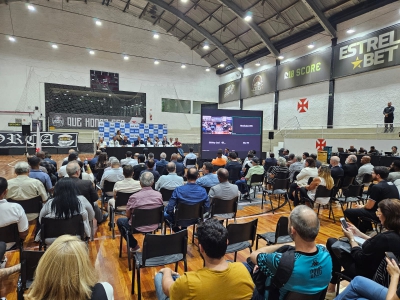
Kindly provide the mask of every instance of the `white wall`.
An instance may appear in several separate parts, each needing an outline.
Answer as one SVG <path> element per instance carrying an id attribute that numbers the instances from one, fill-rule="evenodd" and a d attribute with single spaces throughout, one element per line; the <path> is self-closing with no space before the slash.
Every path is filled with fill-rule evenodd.
<path id="1" fill-rule="evenodd" d="M 227 102 L 228 103 L 219 104 L 219 109 L 231 109 L 235 110 L 236 109 L 240 109 L 240 102 L 238 99 L 237 101 Z"/>
<path id="2" fill-rule="evenodd" d="M 9 7 L 10 6 L 15 36 L 26 37 L 53 42 L 59 44 L 59 49 L 54 50 L 49 43 L 20 38 L 13 44 L 8 40 L 8 36 L 0 35 L 0 83 L 2 110 L 12 110 L 30 111 L 36 106 L 40 106 L 40 112 L 45 114 L 45 107 L 43 86 L 45 82 L 83 86 L 90 86 L 89 73 L 91 69 L 120 73 L 120 90 L 146 93 L 147 101 L 147 121 L 151 110 L 154 123 L 167 123 L 170 129 L 190 130 L 194 127 L 199 128 L 200 116 L 191 114 L 173 114 L 161 112 L 161 98 L 170 98 L 201 101 L 217 102 L 219 79 L 214 72 L 205 72 L 205 68 L 208 64 L 186 46 L 171 35 L 161 35 L 159 40 L 152 39 L 152 31 L 145 31 L 134 27 L 163 32 L 163 30 L 133 16 L 98 3 L 70 2 L 64 1 L 62 8 L 124 24 L 128 26 L 103 21 L 102 27 L 96 26 L 93 18 L 50 9 L 42 6 L 36 6 L 36 11 L 32 12 L 27 9 L 24 2 L 12 2 L 7 5 L 0 5 L 0 28 L 2 33 L 13 34 L 11 26 Z M 154 59 L 147 59 L 130 57 L 128 61 L 123 60 L 122 54 L 98 52 L 92 56 L 88 54 L 88 49 L 100 49 L 118 53 L 123 53 L 199 65 L 181 69 L 179 64 L 164 62 L 157 66 L 153 64 Z M 7 122 L 14 122 L 15 115 L 2 115 L 0 122 L 0 129 L 13 129 L 7 127 Z M 61 8 L 61 2 L 39 0 L 41 4 Z M 66 44 L 78 46 L 83 48 L 70 47 Z"/>
<path id="3" fill-rule="evenodd" d="M 274 116 L 274 93 L 269 93 L 271 94 L 267 94 L 254 97 L 246 99 L 243 100 L 243 110 L 262 110 L 263 112 L 263 130 L 268 131 L 273 130 Z"/>
<path id="4" fill-rule="evenodd" d="M 321 83 L 313 84 L 287 90 L 280 91 L 279 98 L 279 103 L 278 128 L 284 128 L 282 127 L 291 128 L 295 127 L 300 124 L 300 128 L 304 129 L 313 128 L 319 128 L 322 126 L 326 126 L 327 122 L 328 98 L 328 94 L 329 82 L 323 82 Z M 308 102 L 308 112 L 299 113 L 297 109 L 297 102 L 303 98 L 307 98 Z"/>

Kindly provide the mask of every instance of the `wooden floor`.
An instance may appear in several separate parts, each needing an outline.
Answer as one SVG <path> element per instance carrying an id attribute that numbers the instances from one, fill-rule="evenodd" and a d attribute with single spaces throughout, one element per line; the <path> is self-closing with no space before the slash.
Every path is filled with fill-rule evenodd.
<path id="1" fill-rule="evenodd" d="M 114 289 L 114 296 L 116 300 L 129 299 L 137 299 L 137 295 L 131 295 L 131 285 L 132 273 L 128 271 L 127 254 L 125 248 L 121 259 L 118 254 L 120 234 L 116 228 L 116 238 L 112 239 L 111 233 L 108 228 L 107 221 L 96 229 L 95 237 L 94 241 L 89 242 L 89 255 L 95 267 L 98 272 L 100 281 L 105 281 L 110 283 Z M 257 232 L 262 233 L 275 230 L 276 223 L 280 216 L 289 216 L 289 209 L 288 205 L 280 209 L 274 214 L 265 212 L 270 208 L 265 205 L 263 211 L 259 205 L 257 206 L 247 206 L 238 212 L 237 223 L 252 221 L 255 217 L 259 219 Z M 325 244 L 328 237 L 340 237 L 342 234 L 338 219 L 343 215 L 340 207 L 335 207 L 334 211 L 338 222 L 334 223 L 328 217 L 328 210 L 324 208 L 320 214 L 321 226 L 319 234 L 317 238 L 318 243 Z M 141 270 L 142 299 L 156 299 L 153 280 L 155 274 L 161 267 L 156 268 L 146 268 Z M 0 156 L 0 176 L 9 179 L 15 177 L 13 167 L 18 161 L 25 160 L 24 156 Z M 18 278 L 18 274 L 14 274 L 7 279 L 0 282 L 0 297 L 5 297 L 9 300 L 16 300 L 16 286 Z M 189 241 L 188 250 L 188 271 L 202 268 L 203 262 L 198 252 L 198 248 Z M 33 241 L 33 235 L 34 225 L 30 225 L 29 234 L 24 244 L 25 249 L 38 249 L 38 244 Z M 11 266 L 19 263 L 19 253 L 16 251 L 6 253 L 8 259 L 7 266 Z M 249 254 L 249 250 L 245 250 L 238 253 L 238 261 L 245 261 Z M 53 159 L 57 161 L 60 167 L 64 155 L 54 155 Z M 134 236 L 138 239 L 140 245 L 142 246 L 143 236 L 138 234 Z M 178 272 L 183 274 L 183 265 L 180 265 Z M 231 255 L 226 255 L 226 259 L 233 259 L 233 254 Z M 84 154 L 80 154 L 81 159 L 86 157 Z M 266 244 L 260 241 L 260 247 Z M 191 236 L 191 228 L 189 228 L 189 233 Z M 87 157 L 91 157 L 89 153 Z"/>

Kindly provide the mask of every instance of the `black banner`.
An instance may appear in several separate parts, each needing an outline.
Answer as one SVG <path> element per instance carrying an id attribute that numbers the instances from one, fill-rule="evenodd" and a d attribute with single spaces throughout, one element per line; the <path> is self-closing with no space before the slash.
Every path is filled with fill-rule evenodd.
<path id="1" fill-rule="evenodd" d="M 66 148 L 73 147 L 77 147 L 78 137 L 78 133 L 50 132 L 40 132 L 41 144 L 42 147 L 61 147 Z M 21 148 L 25 147 L 25 137 L 22 136 L 22 132 L 12 132 L 0 131 L 0 148 L 17 147 Z M 27 137 L 26 141 L 28 147 L 36 147 L 36 139 L 37 137 L 36 132 L 32 132 L 32 135 Z"/>
<path id="2" fill-rule="evenodd" d="M 329 80 L 330 78 L 331 49 L 325 51 L 312 54 L 299 58 L 295 60 L 278 66 L 278 80 L 277 84 L 278 90 L 282 90 L 300 86 L 313 83 Z"/>
<path id="3" fill-rule="evenodd" d="M 276 77 L 276 68 L 271 68 L 242 78 L 241 83 L 241 98 L 244 99 L 264 94 L 270 93 L 275 91 Z"/>
<path id="4" fill-rule="evenodd" d="M 94 114 L 86 115 L 88 114 L 73 114 L 57 113 L 49 112 L 49 126 L 57 128 L 72 128 L 87 129 L 91 128 L 97 130 L 100 122 L 107 122 L 130 123 L 141 123 L 143 119 L 142 117 L 118 116 L 92 115 Z"/>
<path id="5" fill-rule="evenodd" d="M 365 36 L 341 43 L 334 47 L 334 66 L 333 75 L 335 78 L 379 69 L 394 66 L 400 64 L 400 51 L 399 47 L 400 39 L 400 23 L 374 32 Z"/>
<path id="6" fill-rule="evenodd" d="M 239 79 L 220 85 L 219 86 L 219 102 L 220 104 L 237 100 L 240 100 L 240 79 Z"/>

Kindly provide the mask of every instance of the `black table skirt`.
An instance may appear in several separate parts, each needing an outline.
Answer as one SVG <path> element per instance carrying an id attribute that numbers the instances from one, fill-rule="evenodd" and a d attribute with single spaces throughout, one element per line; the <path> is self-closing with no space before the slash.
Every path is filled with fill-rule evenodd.
<path id="1" fill-rule="evenodd" d="M 144 147 L 109 147 L 111 148 L 106 148 L 106 151 L 109 157 L 113 156 L 119 159 L 120 160 L 126 157 L 126 153 L 127 151 L 131 151 L 133 156 L 136 153 L 142 154 L 143 152 Z M 160 158 L 160 153 L 165 152 L 167 156 L 167 160 L 169 161 L 172 154 L 174 153 L 178 153 L 177 148 L 175 147 L 151 147 L 147 148 L 149 153 L 153 153 L 155 158 L 159 160 Z"/>

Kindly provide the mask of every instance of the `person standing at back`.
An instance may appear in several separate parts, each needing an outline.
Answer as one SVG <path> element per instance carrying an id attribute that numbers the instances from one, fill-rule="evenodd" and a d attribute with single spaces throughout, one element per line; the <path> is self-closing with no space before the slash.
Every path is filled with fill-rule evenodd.
<path id="1" fill-rule="evenodd" d="M 389 132 L 393 132 L 394 111 L 396 109 L 392 106 L 392 102 L 388 102 L 388 106 L 383 110 L 384 118 L 385 129 L 384 131 L 385 133 Z M 390 125 L 390 129 L 388 129 L 388 124 Z"/>

